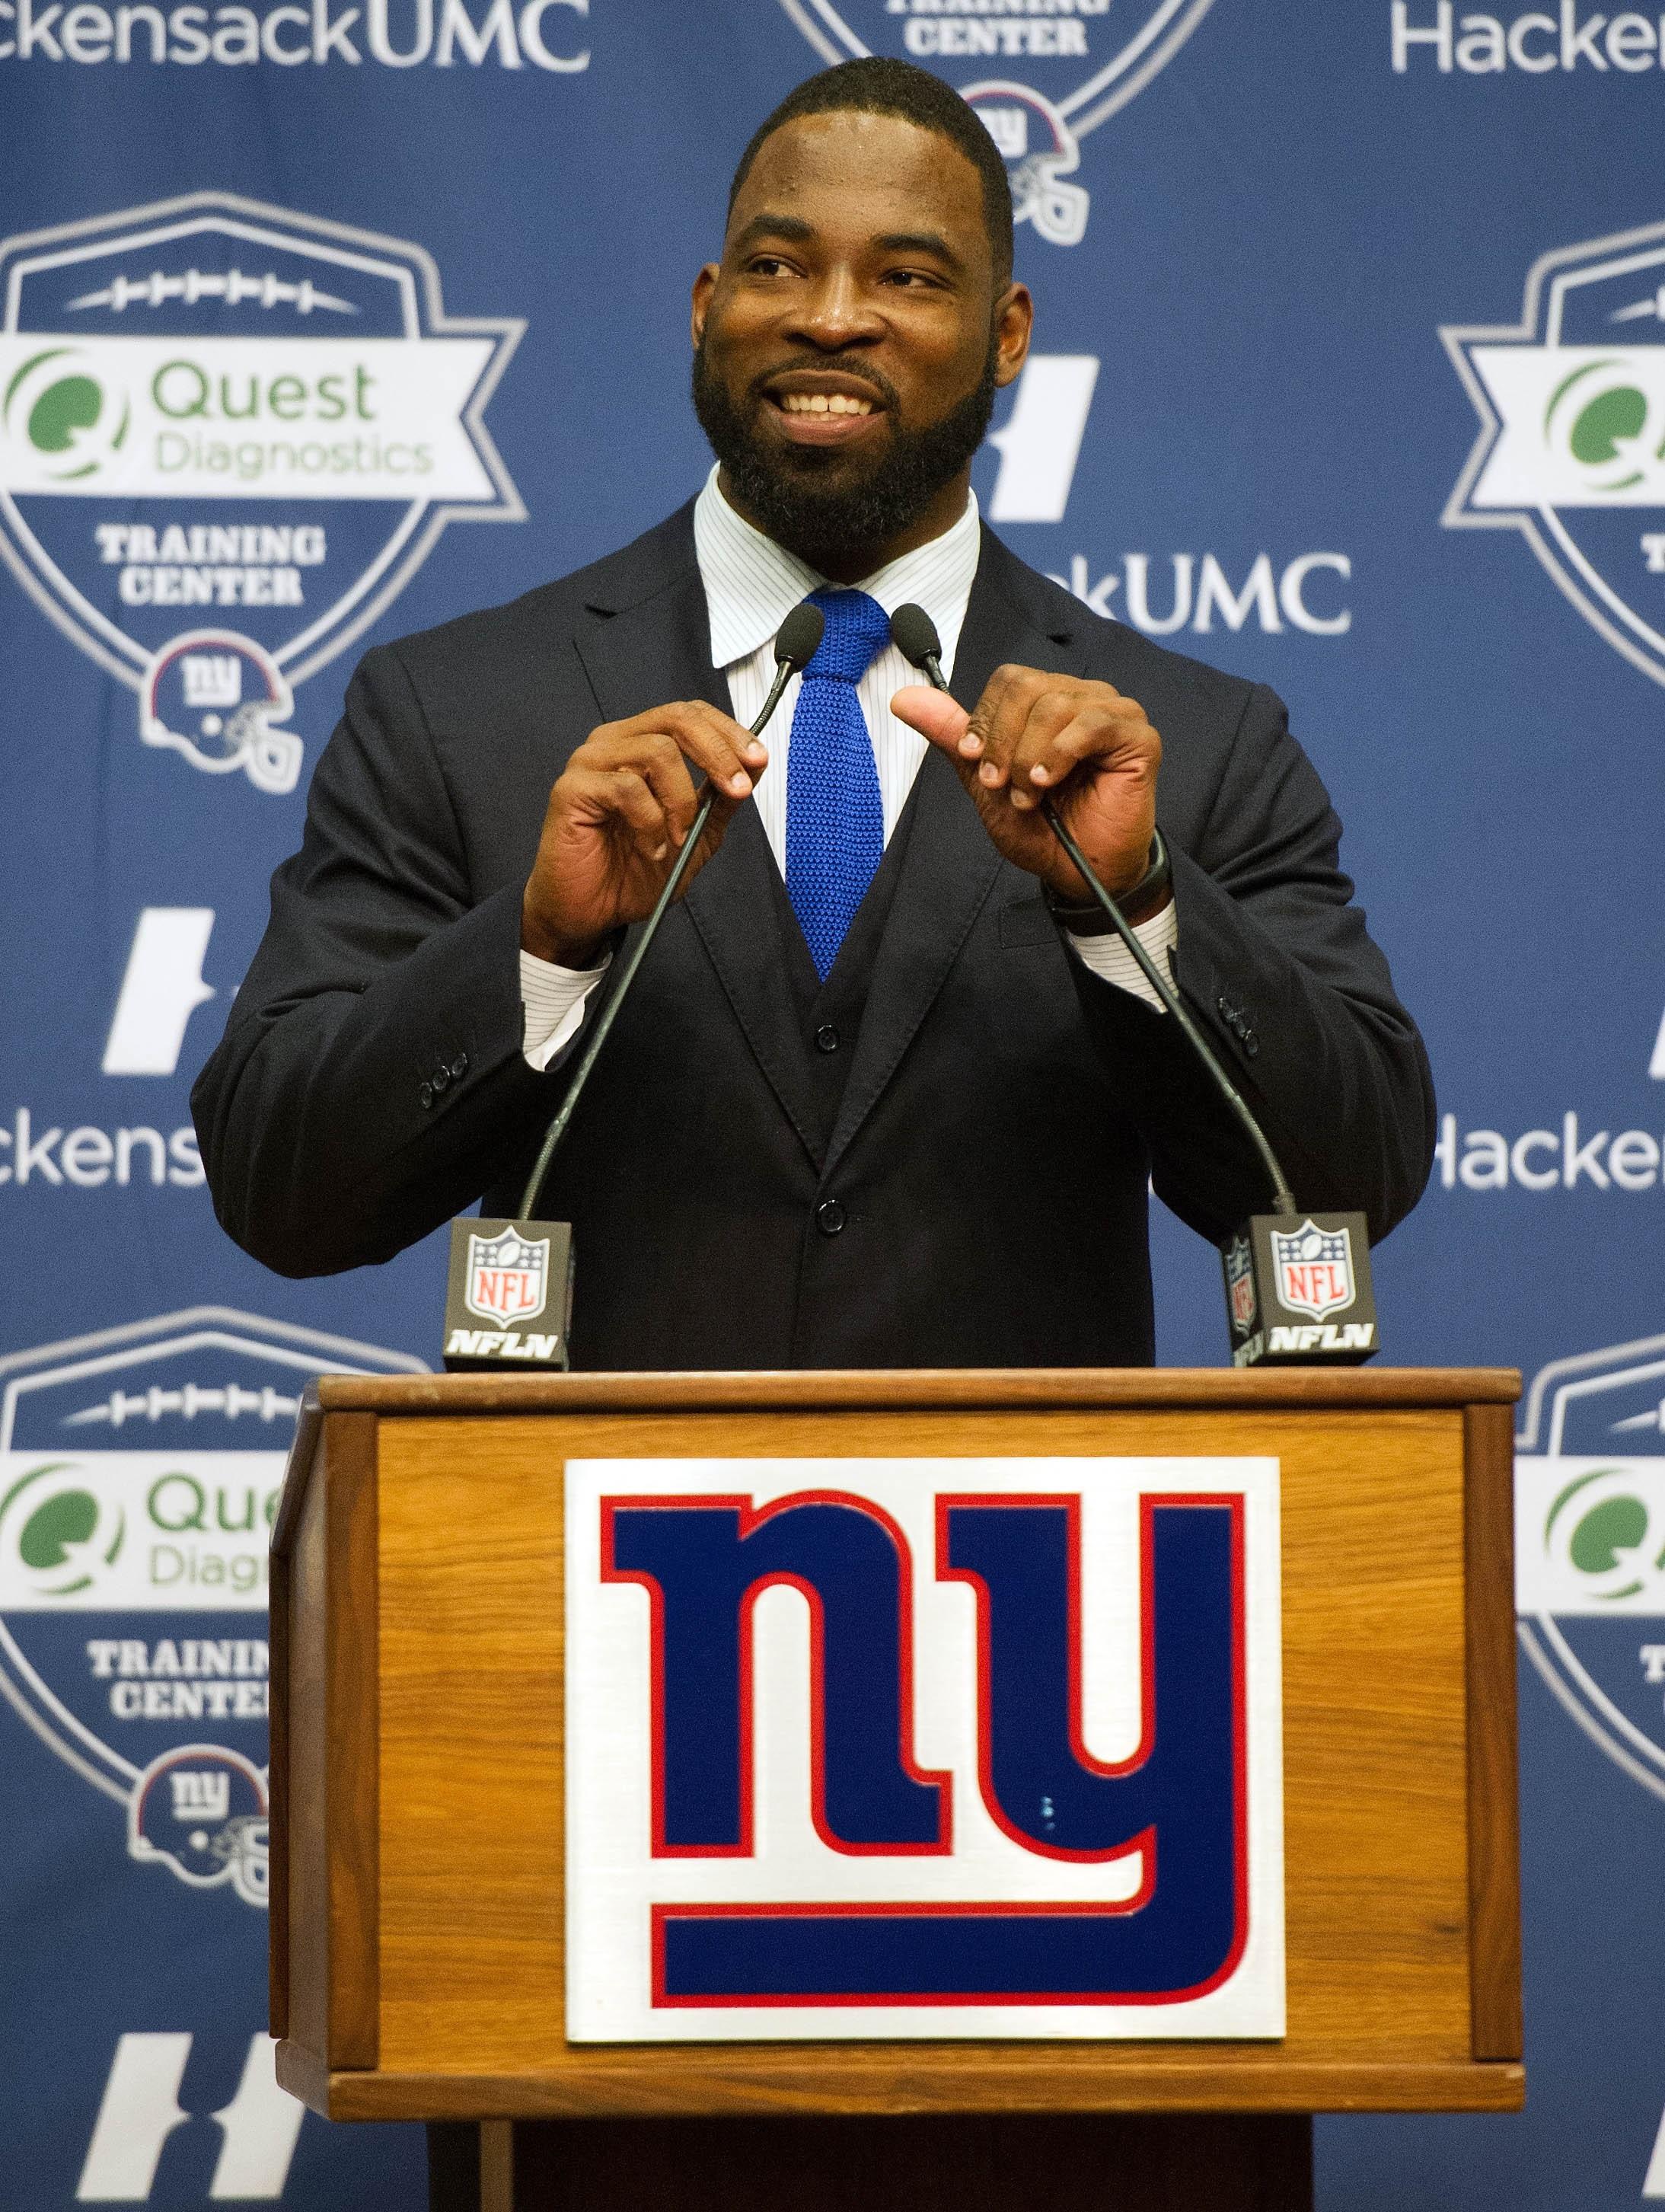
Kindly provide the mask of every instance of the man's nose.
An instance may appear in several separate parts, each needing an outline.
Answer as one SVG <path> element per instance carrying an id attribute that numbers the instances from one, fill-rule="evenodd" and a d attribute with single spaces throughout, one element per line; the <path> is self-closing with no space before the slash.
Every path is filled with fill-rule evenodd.
<path id="1" fill-rule="evenodd" d="M 880 337 L 884 322 L 850 270 L 831 270 L 801 294 L 792 325 L 793 333 L 801 337 L 821 350 L 834 351 Z"/>

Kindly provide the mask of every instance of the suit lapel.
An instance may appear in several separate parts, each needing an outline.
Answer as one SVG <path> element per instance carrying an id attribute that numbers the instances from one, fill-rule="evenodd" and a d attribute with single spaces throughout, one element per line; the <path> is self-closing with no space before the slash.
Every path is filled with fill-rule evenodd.
<path id="1" fill-rule="evenodd" d="M 810 1085 L 790 977 L 778 931 L 774 860 L 753 805 L 737 813 L 716 856 L 702 870 L 683 902 L 757 1062 L 812 1161 L 819 1164 L 824 1123 Z M 701 697 L 731 713 L 726 679 L 711 664 L 708 608 L 689 531 L 685 560 L 650 595 L 613 611 L 597 606 L 576 629 L 575 643 L 605 720 L 618 720 L 672 700 Z"/>
<path id="2" fill-rule="evenodd" d="M 880 1097 L 939 992 L 1003 866 L 951 760 L 933 747 L 921 765 L 910 805 L 917 810 L 884 938 L 878 954 L 856 1050 L 823 1171 L 832 1173 Z M 1006 661 L 1078 674 L 1085 659 L 1069 628 L 1053 619 L 1050 610 L 1030 611 L 1022 566 L 987 531 L 956 657 L 951 693 L 968 710 L 974 707 L 995 669 Z"/>
<path id="3" fill-rule="evenodd" d="M 694 557 L 690 530 L 684 562 L 673 562 L 669 574 L 645 576 L 646 592 L 625 604 L 592 603 L 574 629 L 574 642 L 604 719 L 616 721 L 672 700 L 702 697 L 728 710 L 726 680 L 710 664 L 709 627 L 703 588 Z"/>

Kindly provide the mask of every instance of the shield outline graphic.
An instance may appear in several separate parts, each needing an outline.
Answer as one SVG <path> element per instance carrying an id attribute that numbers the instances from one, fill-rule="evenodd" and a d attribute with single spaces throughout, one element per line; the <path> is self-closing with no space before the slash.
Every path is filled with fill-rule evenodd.
<path id="1" fill-rule="evenodd" d="M 468 1310 L 480 1319 L 506 1324 L 533 1321 L 544 1313 L 548 1303 L 550 1285 L 550 1239 L 526 1238 L 513 1228 L 493 1238 L 471 1233 L 464 1286 L 464 1302 Z M 536 1304 L 513 1314 L 477 1300 L 473 1294 L 477 1269 L 495 1264 L 487 1255 L 512 1245 L 518 1252 L 538 1255 L 535 1266 L 524 1265 L 514 1268 L 499 1268 L 499 1272 L 537 1274 L 541 1293 Z"/>
<path id="2" fill-rule="evenodd" d="M 118 1392 L 125 1372 L 201 1348 L 238 1352 L 295 1371 L 297 1389 L 319 1373 L 427 1374 L 427 1364 L 415 1357 L 231 1309 L 206 1306 L 179 1311 L 0 1357 L 0 1456 L 10 1450 L 20 1407 L 33 1392 L 76 1382 Z M 134 1790 L 147 1771 L 106 1743 L 59 1698 L 17 1644 L 0 1611 L 0 1693 L 29 1729 L 79 1777 L 127 1811 Z M 286 1400 L 276 1400 L 273 1414 L 289 1410 Z"/>
<path id="3" fill-rule="evenodd" d="M 348 268 L 394 284 L 405 337 L 485 337 L 495 342 L 460 419 L 496 495 L 491 505 L 413 500 L 375 559 L 334 604 L 271 653 L 291 688 L 298 687 L 354 642 L 393 601 L 425 561 L 448 522 L 454 520 L 523 521 L 527 512 L 483 422 L 483 412 L 526 327 L 523 317 L 451 317 L 445 313 L 438 265 L 420 245 L 223 191 L 207 190 L 0 240 L 0 334 L 16 334 L 22 280 L 30 273 L 209 233 Z M 154 652 L 131 638 L 82 595 L 31 532 L 10 493 L 0 489 L 0 554 L 29 598 L 65 636 L 106 672 L 140 692 Z"/>
<path id="4" fill-rule="evenodd" d="M 1439 335 L 1482 424 L 1467 462 L 1440 518 L 1445 528 L 1518 528 L 1559 590 L 1609 646 L 1655 683 L 1665 686 L 1665 635 L 1638 616 L 1611 586 L 1585 556 L 1554 508 L 1546 506 L 1526 509 L 1472 507 L 1469 499 L 1504 428 L 1489 394 L 1468 356 L 1471 346 L 1511 343 L 1546 347 L 1559 343 L 1565 295 L 1575 285 L 1656 267 L 1665 282 L 1665 222 L 1546 252 L 1534 260 L 1525 280 L 1522 319 L 1517 325 L 1441 326 Z"/>
<path id="5" fill-rule="evenodd" d="M 1213 0 L 1158 0 L 1139 29 L 1111 59 L 1062 100 L 1044 102 L 1077 143 L 1136 97 L 1182 46 L 1212 5 Z M 830 65 L 854 58 L 867 58 L 872 52 L 844 19 L 833 0 L 779 0 L 783 11 L 823 62 Z M 987 91 L 989 85 L 956 88 Z"/>
<path id="6" fill-rule="evenodd" d="M 1576 1653 L 1553 1613 L 1538 1613 L 1516 1618 L 1517 1640 L 1539 1676 L 1576 1725 L 1619 1767 L 1655 1796 L 1665 1801 L 1665 1747 L 1646 1736 L 1601 1687 Z M 1516 1439 L 1516 1455 L 1561 1458 L 1567 1413 L 1581 1401 L 1641 1382 L 1658 1384 L 1665 1409 L 1665 1336 L 1656 1336 L 1550 1362 L 1536 1374 L 1526 1396 L 1522 1428 Z M 1642 1416 L 1621 1425 L 1628 1429 L 1647 1425 L 1665 1437 L 1665 1410 L 1656 1410 L 1650 1419 Z"/>
<path id="7" fill-rule="evenodd" d="M 1352 1264 L 1350 1231 L 1346 1228 L 1324 1231 L 1309 1217 L 1299 1230 L 1287 1233 L 1273 1229 L 1269 1234 L 1277 1279 L 1277 1297 L 1287 1310 L 1308 1313 L 1316 1321 L 1322 1321 L 1329 1314 L 1345 1310 L 1355 1303 L 1358 1294 L 1357 1277 Z M 1286 1271 L 1289 1262 L 1285 1248 L 1297 1245 L 1310 1234 L 1340 1244 L 1348 1286 L 1346 1297 L 1321 1304 L 1290 1297 Z"/>

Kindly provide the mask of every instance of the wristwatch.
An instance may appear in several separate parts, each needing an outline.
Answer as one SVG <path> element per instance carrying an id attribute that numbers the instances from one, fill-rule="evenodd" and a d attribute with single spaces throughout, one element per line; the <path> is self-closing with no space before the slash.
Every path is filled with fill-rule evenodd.
<path id="1" fill-rule="evenodd" d="M 1158 830 L 1153 834 L 1146 872 L 1139 884 L 1116 901 L 1125 915 L 1152 901 L 1158 893 L 1166 893 L 1172 883 L 1172 868 L 1166 844 Z M 1059 924 L 1078 936 L 1097 936 L 1114 933 L 1115 925 L 1097 901 L 1080 905 L 1061 900 L 1050 887 L 1043 885 L 1043 897 L 1047 907 Z"/>

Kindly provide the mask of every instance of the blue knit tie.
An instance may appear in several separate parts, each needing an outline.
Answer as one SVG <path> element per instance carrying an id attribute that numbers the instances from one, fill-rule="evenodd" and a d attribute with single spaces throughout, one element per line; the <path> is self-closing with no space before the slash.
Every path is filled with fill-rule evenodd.
<path id="1" fill-rule="evenodd" d="M 803 676 L 791 729 L 788 757 L 786 882 L 819 979 L 826 981 L 845 934 L 881 863 L 884 839 L 883 808 L 872 739 L 856 688 L 889 636 L 889 617 L 874 599 L 859 591 L 823 589 L 810 595 L 825 618 L 823 638 Z"/>

